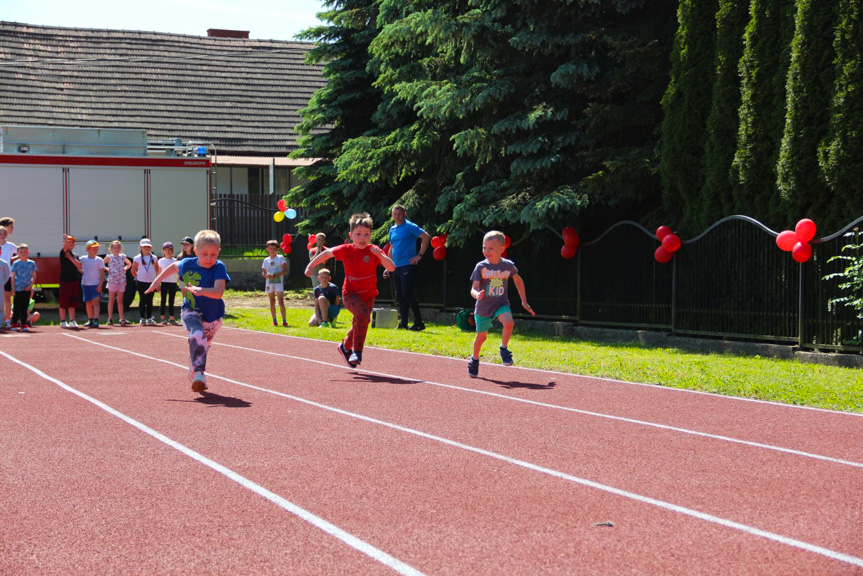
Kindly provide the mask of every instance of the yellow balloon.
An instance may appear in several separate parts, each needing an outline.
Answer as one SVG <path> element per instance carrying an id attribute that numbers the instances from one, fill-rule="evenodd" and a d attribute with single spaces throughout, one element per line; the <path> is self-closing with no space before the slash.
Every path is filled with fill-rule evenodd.
<path id="1" fill-rule="evenodd" d="M 274 221 L 276 222 L 280 222 L 284 220 L 285 216 L 283 212 L 275 212 L 273 216 Z"/>

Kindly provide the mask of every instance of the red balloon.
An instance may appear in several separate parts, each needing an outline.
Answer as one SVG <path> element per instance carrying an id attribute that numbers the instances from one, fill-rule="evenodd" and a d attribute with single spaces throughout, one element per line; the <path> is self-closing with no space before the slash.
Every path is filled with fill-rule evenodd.
<path id="1" fill-rule="evenodd" d="M 504 248 L 507 248 L 511 246 L 511 238 L 507 235 L 505 233 L 505 239 Z"/>
<path id="2" fill-rule="evenodd" d="M 310 234 L 308 238 L 308 242 L 311 244 L 317 243 L 316 242 L 316 234 Z"/>
<path id="3" fill-rule="evenodd" d="M 565 259 L 572 259 L 576 254 L 577 249 L 574 245 L 566 244 L 561 248 L 561 256 Z"/>
<path id="4" fill-rule="evenodd" d="M 432 237 L 430 242 L 432 247 L 436 248 L 442 246 L 443 244 L 442 238 L 439 236 L 435 236 L 433 237 Z"/>
<path id="5" fill-rule="evenodd" d="M 662 246 L 667 252 L 674 253 L 679 249 L 681 245 L 681 241 L 679 237 L 675 234 L 671 233 L 666 235 L 662 240 Z"/>
<path id="6" fill-rule="evenodd" d="M 795 232 L 790 230 L 786 230 L 778 234 L 776 241 L 777 245 L 781 250 L 789 252 L 792 251 L 796 244 L 798 244 L 800 240 Z"/>
<path id="7" fill-rule="evenodd" d="M 504 258 L 508 258 L 508 249 L 506 248 L 505 247 L 501 254 L 501 257 Z"/>
<path id="8" fill-rule="evenodd" d="M 286 210 L 287 206 L 286 201 L 282 199 L 277 202 L 277 207 L 279 212 L 283 212 Z"/>
<path id="9" fill-rule="evenodd" d="M 287 246 L 283 246 L 283 251 L 285 255 L 289 255 L 291 253 L 292 249 L 293 248 L 289 245 L 285 245 Z"/>
<path id="10" fill-rule="evenodd" d="M 565 244 L 568 245 L 577 247 L 580 243 L 580 238 L 577 232 L 574 228 L 567 226 L 562 231 L 562 236 Z"/>
<path id="11" fill-rule="evenodd" d="M 448 233 L 443 233 L 445 234 L 440 235 L 442 239 L 444 247 L 446 245 L 448 238 Z"/>
<path id="12" fill-rule="evenodd" d="M 811 258 L 812 254 L 812 249 L 811 245 L 805 242 L 798 242 L 792 250 L 792 255 L 793 259 L 799 263 L 802 263 L 807 261 Z"/>
<path id="13" fill-rule="evenodd" d="M 656 261 L 663 264 L 668 262 L 673 258 L 673 253 L 669 252 L 662 246 L 661 246 L 656 249 L 655 253 L 655 257 Z"/>
<path id="14" fill-rule="evenodd" d="M 671 228 L 663 225 L 659 227 L 656 231 L 656 238 L 661 241 L 669 234 L 673 233 Z"/>
<path id="15" fill-rule="evenodd" d="M 795 231 L 800 241 L 805 243 L 811 241 L 815 236 L 817 228 L 814 222 L 810 219 L 803 218 L 799 221 L 795 227 Z"/>
<path id="16" fill-rule="evenodd" d="M 282 237 L 283 243 L 290 245 L 292 242 L 292 236 L 288 233 L 287 233 Z"/>
<path id="17" fill-rule="evenodd" d="M 443 246 L 434 247 L 433 256 L 435 260 L 443 260 L 446 256 L 446 248 Z"/>
<path id="18" fill-rule="evenodd" d="M 317 245 L 313 242 L 309 242 L 307 245 L 307 250 L 310 250 L 316 246 Z"/>

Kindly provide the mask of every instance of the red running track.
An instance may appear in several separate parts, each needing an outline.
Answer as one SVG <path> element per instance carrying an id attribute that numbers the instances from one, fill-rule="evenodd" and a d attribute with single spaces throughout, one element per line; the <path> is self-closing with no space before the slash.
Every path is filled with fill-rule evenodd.
<path id="1" fill-rule="evenodd" d="M 224 328 L 210 353 L 208 393 L 200 397 L 188 389 L 185 334 L 181 329 L 117 328 L 72 332 L 46 326 L 33 333 L 0 336 L 0 574 L 388 574 L 863 574 L 863 417 L 615 381 L 483 364 L 478 380 L 467 378 L 465 361 L 368 348 L 361 370 L 342 365 L 334 343 Z"/>

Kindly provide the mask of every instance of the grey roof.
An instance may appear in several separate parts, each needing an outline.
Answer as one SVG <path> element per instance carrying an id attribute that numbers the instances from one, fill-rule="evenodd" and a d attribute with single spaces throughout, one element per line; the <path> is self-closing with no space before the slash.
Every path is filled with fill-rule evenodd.
<path id="1" fill-rule="evenodd" d="M 213 142 L 219 153 L 282 155 L 296 149 L 297 134 L 293 130 L 300 120 L 298 110 L 306 106 L 314 91 L 325 84 L 320 67 L 304 64 L 306 53 L 313 47 L 312 43 L 193 36 L 151 32 L 47 27 L 0 21 L 0 124 L 146 129 L 151 138 L 181 138 Z"/>

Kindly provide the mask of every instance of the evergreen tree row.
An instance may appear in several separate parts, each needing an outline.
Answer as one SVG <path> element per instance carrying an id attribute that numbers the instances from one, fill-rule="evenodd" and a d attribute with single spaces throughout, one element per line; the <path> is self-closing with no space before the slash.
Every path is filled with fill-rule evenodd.
<path id="1" fill-rule="evenodd" d="M 822 233 L 828 234 L 863 212 L 860 174 L 863 163 L 861 71 L 860 2 L 851 0 L 747 0 L 681 0 L 669 88 L 665 95 L 661 161 L 665 214 L 683 231 L 693 235 L 725 215 L 740 214 L 751 216 L 776 229 L 787 228 L 804 216 L 816 220 Z"/>

